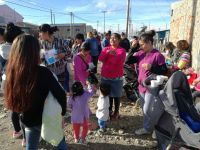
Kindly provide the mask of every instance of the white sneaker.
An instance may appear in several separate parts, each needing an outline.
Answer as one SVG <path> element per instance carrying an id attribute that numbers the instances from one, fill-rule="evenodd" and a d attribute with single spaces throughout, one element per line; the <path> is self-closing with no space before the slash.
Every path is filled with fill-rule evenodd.
<path id="1" fill-rule="evenodd" d="M 156 134 L 155 129 L 152 134 L 152 138 L 154 139 L 158 139 L 157 138 Z"/>
<path id="2" fill-rule="evenodd" d="M 137 129 L 135 132 L 136 135 L 141 135 L 150 134 L 152 133 L 148 131 L 144 128 L 139 128 L 141 129 Z"/>

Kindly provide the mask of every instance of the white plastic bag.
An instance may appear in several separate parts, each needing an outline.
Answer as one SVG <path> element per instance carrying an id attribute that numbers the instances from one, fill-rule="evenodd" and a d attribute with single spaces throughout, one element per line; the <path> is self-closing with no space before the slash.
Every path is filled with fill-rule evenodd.
<path id="1" fill-rule="evenodd" d="M 44 104 L 43 112 L 42 117 L 42 118 L 41 137 L 46 141 L 54 146 L 58 146 L 61 141 L 64 137 L 64 133 L 62 125 L 62 114 L 61 116 L 62 109 L 60 105 L 56 99 L 52 94 L 53 93 L 49 92 Z M 53 74 L 56 79 L 58 78 Z"/>
<path id="2" fill-rule="evenodd" d="M 46 99 L 44 106 L 42 120 L 41 137 L 46 141 L 54 146 L 58 146 L 59 142 L 60 143 L 64 136 L 64 134 L 62 126 L 62 117 L 61 115 L 62 109 L 60 105 L 54 97 L 50 91 Z"/>

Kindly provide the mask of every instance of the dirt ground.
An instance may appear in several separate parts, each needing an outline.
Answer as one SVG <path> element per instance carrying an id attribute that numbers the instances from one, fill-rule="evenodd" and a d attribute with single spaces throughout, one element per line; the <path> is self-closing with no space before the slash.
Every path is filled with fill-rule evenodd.
<path id="1" fill-rule="evenodd" d="M 135 107 L 128 102 L 124 97 L 120 109 L 121 118 L 117 121 L 109 121 L 107 125 L 107 132 L 104 134 L 100 134 L 96 131 L 89 131 L 87 139 L 89 143 L 87 146 L 83 145 L 75 144 L 74 143 L 72 132 L 72 127 L 70 123 L 70 117 L 66 118 L 65 123 L 65 131 L 66 139 L 68 146 L 70 150 L 130 150 L 141 150 L 150 149 L 148 150 L 154 149 L 156 142 L 149 136 L 138 136 L 134 135 L 134 130 L 142 126 L 142 119 L 141 110 Z M 21 139 L 13 139 L 12 134 L 13 128 L 10 119 L 10 115 L 9 111 L 5 110 L 3 103 L 3 98 L 1 93 L 0 104 L 0 150 L 21 150 L 25 149 L 21 145 Z M 93 113 L 91 117 L 91 121 L 97 122 L 95 115 L 97 97 L 93 97 L 90 102 L 90 107 Z M 53 149 L 52 147 L 43 141 L 42 140 L 40 148 L 44 150 L 45 149 L 49 150 Z"/>
<path id="2" fill-rule="evenodd" d="M 97 130 L 93 131 L 89 131 L 87 138 L 88 145 L 84 145 L 76 144 L 74 142 L 72 131 L 72 127 L 70 121 L 70 117 L 65 118 L 65 125 L 64 132 L 65 130 L 66 141 L 68 145 L 69 150 L 147 150 L 156 150 L 156 141 L 152 139 L 151 135 L 147 136 L 138 136 L 134 134 L 134 130 L 142 126 L 142 114 L 141 109 L 132 105 L 124 96 L 121 100 L 120 112 L 121 118 L 117 121 L 108 121 L 107 126 L 107 132 L 103 134 L 98 134 Z M 26 149 L 21 146 L 22 137 L 21 139 L 13 139 L 12 136 L 13 128 L 10 119 L 10 112 L 4 108 L 3 95 L 4 94 L 0 93 L 0 150 L 22 150 Z M 95 116 L 96 109 L 96 105 L 98 96 L 96 95 L 91 99 L 90 103 L 90 107 L 93 113 L 90 118 L 94 123 L 97 123 L 97 120 Z M 41 140 L 40 149 L 43 150 L 52 150 L 53 148 L 52 146 Z M 73 70 L 69 73 L 72 75 Z"/>

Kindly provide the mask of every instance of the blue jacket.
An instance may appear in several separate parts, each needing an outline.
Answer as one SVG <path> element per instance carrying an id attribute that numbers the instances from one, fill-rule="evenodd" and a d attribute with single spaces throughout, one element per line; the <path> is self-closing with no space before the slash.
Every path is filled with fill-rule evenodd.
<path id="1" fill-rule="evenodd" d="M 102 42 L 102 47 L 104 48 L 108 46 L 109 46 L 109 40 L 105 38 L 104 38 Z"/>
<path id="2" fill-rule="evenodd" d="M 90 45 L 90 50 L 91 56 L 99 56 L 99 53 L 98 42 L 96 38 L 88 38 L 87 40 L 86 38 L 86 43 L 87 41 Z"/>

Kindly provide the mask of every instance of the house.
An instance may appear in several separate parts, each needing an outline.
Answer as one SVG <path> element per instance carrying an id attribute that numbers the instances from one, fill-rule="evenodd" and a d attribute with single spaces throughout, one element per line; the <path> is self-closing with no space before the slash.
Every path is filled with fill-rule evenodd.
<path id="1" fill-rule="evenodd" d="M 10 22 L 16 23 L 17 22 L 23 22 L 23 18 L 24 19 L 22 15 L 21 15 L 13 9 L 11 8 L 7 5 L 0 5 L 0 23 L 2 24 L 6 24 Z"/>
<path id="2" fill-rule="evenodd" d="M 50 26 L 57 26 L 59 30 L 60 31 L 55 32 L 54 36 L 55 34 L 55 36 L 60 38 L 64 38 L 66 39 L 70 37 L 74 38 L 77 35 L 75 34 L 81 33 L 85 35 L 86 35 L 86 24 L 84 23 L 73 23 L 72 25 L 70 24 L 55 24 Z"/>

